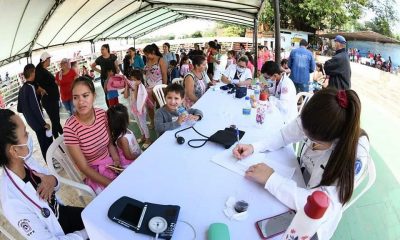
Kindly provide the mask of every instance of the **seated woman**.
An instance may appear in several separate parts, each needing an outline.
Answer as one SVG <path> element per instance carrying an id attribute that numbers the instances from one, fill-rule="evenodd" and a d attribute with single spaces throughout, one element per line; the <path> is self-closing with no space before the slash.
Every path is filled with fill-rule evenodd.
<path id="1" fill-rule="evenodd" d="M 33 150 L 33 141 L 31 136 L 27 133 L 25 125 L 20 117 L 10 110 L 6 109 L 0 109 L 0 143 L 0 166 L 3 167 L 4 171 L 1 177 L 0 193 L 1 199 L 1 205 L 4 215 L 7 219 L 19 232 L 25 239 L 72 239 L 79 240 L 88 239 L 81 217 L 82 208 L 61 205 L 57 200 L 54 193 L 59 189 L 60 185 L 55 177 L 49 174 L 47 170 L 40 166 L 32 156 Z"/>
<path id="2" fill-rule="evenodd" d="M 86 176 L 85 183 L 91 187 L 98 194 L 116 177 L 116 173 L 107 167 L 113 164 L 119 166 L 120 162 L 119 156 L 116 147 L 110 140 L 110 136 L 106 112 L 99 108 L 94 108 L 93 104 L 96 96 L 94 86 L 92 81 L 84 77 L 80 77 L 73 82 L 72 89 L 73 102 L 76 112 L 66 122 L 64 128 L 64 142 L 73 160 L 76 164 L 79 170 Z"/>
<path id="3" fill-rule="evenodd" d="M 247 69 L 248 62 L 248 58 L 245 56 L 243 56 L 238 59 L 237 64 L 232 64 L 226 69 L 221 78 L 222 82 L 228 84 L 230 83 L 235 84 L 239 86 L 247 86 L 251 85 L 252 77 L 251 71 L 248 67 Z"/>
<path id="4" fill-rule="evenodd" d="M 304 206 L 309 195 L 316 190 L 324 191 L 330 197 L 330 203 L 320 226 L 317 231 L 319 239 L 330 239 L 337 227 L 342 215 L 343 206 L 350 201 L 354 189 L 354 185 L 365 170 L 369 156 L 369 139 L 360 127 L 361 102 L 354 90 L 340 90 L 328 88 L 315 93 L 302 110 L 301 116 L 279 130 L 268 135 L 263 141 L 252 144 L 240 144 L 233 149 L 233 155 L 238 159 L 242 159 L 256 152 L 272 151 L 292 143 L 301 141 L 305 139 L 299 158 L 300 167 L 306 186 L 305 188 L 299 187 L 296 182 L 291 179 L 287 179 L 277 173 L 271 168 L 263 163 L 251 166 L 246 172 L 246 177 L 261 184 L 268 191 L 289 208 L 296 210 Z"/>
<path id="5" fill-rule="evenodd" d="M 208 84 L 210 83 L 210 79 L 206 73 L 207 62 L 205 57 L 200 55 L 195 55 L 197 56 L 193 56 L 193 65 L 194 67 L 192 71 L 188 73 L 184 78 L 185 98 L 184 104 L 186 108 L 191 108 L 192 105 L 197 102 L 198 99 L 204 94 L 207 89 Z"/>

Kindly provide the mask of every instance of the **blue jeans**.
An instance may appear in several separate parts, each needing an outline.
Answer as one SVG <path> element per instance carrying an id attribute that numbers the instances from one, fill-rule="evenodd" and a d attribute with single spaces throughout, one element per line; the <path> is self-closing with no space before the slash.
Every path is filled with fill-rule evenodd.
<path id="1" fill-rule="evenodd" d="M 66 110 L 69 112 L 70 116 L 73 114 L 74 110 L 74 108 L 72 100 L 68 101 L 64 101 L 62 102 Z"/>
<path id="2" fill-rule="evenodd" d="M 296 94 L 300 92 L 309 92 L 309 85 L 308 83 L 304 84 L 300 83 L 294 83 L 296 90 Z"/>

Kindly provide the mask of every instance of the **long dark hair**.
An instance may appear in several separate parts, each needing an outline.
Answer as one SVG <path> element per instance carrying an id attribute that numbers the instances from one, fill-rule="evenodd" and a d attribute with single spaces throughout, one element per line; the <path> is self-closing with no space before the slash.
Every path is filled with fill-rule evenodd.
<path id="1" fill-rule="evenodd" d="M 159 49 L 157 45 L 153 43 L 154 44 L 148 45 L 143 49 L 144 54 L 145 53 L 150 54 L 155 54 L 156 56 L 163 57 L 163 56 Z"/>
<path id="2" fill-rule="evenodd" d="M 189 60 L 189 57 L 186 55 L 182 57 L 180 61 L 180 68 L 181 68 L 185 61 Z"/>
<path id="3" fill-rule="evenodd" d="M 125 135 L 127 131 L 129 124 L 129 116 L 127 108 L 124 105 L 120 104 L 116 104 L 118 105 L 111 106 L 107 111 L 107 115 L 109 128 L 111 135 L 112 144 L 116 145 L 116 142 L 121 135 Z"/>
<path id="4" fill-rule="evenodd" d="M 74 80 L 71 87 L 71 92 L 77 85 L 81 84 L 84 85 L 88 87 L 92 94 L 95 94 L 95 87 L 92 81 L 92 80 L 87 77 L 83 76 L 81 76 Z"/>
<path id="5" fill-rule="evenodd" d="M 325 75 L 325 73 L 324 68 L 322 63 L 316 63 L 316 66 L 321 69 L 322 74 Z"/>
<path id="6" fill-rule="evenodd" d="M 350 200 L 353 192 L 354 184 L 354 168 L 358 141 L 361 133 L 360 124 L 361 103 L 355 91 L 351 90 L 345 90 L 329 89 L 330 88 L 316 92 L 304 107 L 301 113 L 301 119 L 304 130 L 307 135 L 314 140 L 329 142 L 337 141 L 326 166 L 319 186 L 328 186 L 337 183 L 339 198 L 340 202 L 344 204 Z"/>
<path id="7" fill-rule="evenodd" d="M 100 47 L 107 49 L 108 53 L 110 53 L 110 49 L 109 44 L 104 44 Z"/>
<path id="8" fill-rule="evenodd" d="M 0 162 L 0 166 L 3 167 L 8 164 L 10 160 L 7 154 L 7 145 L 14 145 L 18 144 L 18 140 L 16 134 L 16 130 L 17 126 L 15 122 L 10 118 L 16 114 L 12 111 L 8 109 L 0 109 Z"/>

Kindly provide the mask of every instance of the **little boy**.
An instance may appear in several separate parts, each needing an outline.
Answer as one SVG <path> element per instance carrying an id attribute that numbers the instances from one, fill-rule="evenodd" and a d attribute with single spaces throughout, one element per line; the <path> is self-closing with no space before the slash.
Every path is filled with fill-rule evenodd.
<path id="1" fill-rule="evenodd" d="M 182 106 L 185 91 L 182 85 L 176 84 L 170 84 L 166 89 L 166 104 L 161 108 L 156 111 L 155 120 L 155 129 L 158 136 L 162 135 L 166 131 L 175 129 L 181 126 L 184 122 L 189 121 L 199 121 L 203 116 L 202 111 L 193 108 L 189 109 L 183 113 L 179 114 L 178 108 Z"/>
<path id="2" fill-rule="evenodd" d="M 35 66 L 32 64 L 28 64 L 24 67 L 24 71 L 23 73 L 26 81 L 19 90 L 18 99 L 17 111 L 23 114 L 28 124 L 35 132 L 39 143 L 43 158 L 46 159 L 46 154 L 48 149 L 52 142 L 52 137 L 46 136 L 46 131 L 50 129 L 50 124 L 46 123 L 40 106 L 37 97 L 37 92 L 34 85 L 35 73 Z"/>
<path id="3" fill-rule="evenodd" d="M 168 84 L 171 84 L 173 79 L 181 77 L 180 76 L 179 69 L 177 65 L 177 61 L 176 60 L 172 60 L 169 62 L 168 77 L 169 75 Z"/>

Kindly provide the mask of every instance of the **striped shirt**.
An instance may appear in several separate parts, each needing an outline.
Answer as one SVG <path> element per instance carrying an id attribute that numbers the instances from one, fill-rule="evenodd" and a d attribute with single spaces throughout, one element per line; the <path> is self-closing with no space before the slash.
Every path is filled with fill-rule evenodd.
<path id="1" fill-rule="evenodd" d="M 110 156 L 108 148 L 109 143 L 108 124 L 106 113 L 104 110 L 98 108 L 94 108 L 95 114 L 95 122 L 91 125 L 85 125 L 80 122 L 75 115 L 71 116 L 66 122 L 64 128 L 64 143 L 67 145 L 79 145 L 82 152 L 88 163 L 92 162 L 99 159 L 103 159 Z"/>

